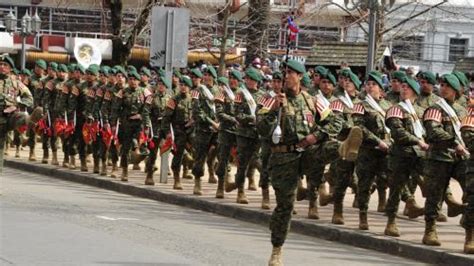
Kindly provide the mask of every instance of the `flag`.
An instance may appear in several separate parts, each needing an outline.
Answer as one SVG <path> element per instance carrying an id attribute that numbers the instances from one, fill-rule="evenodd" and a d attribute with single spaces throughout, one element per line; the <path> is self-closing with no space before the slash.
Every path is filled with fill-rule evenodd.
<path id="1" fill-rule="evenodd" d="M 54 123 L 54 130 L 56 134 L 56 136 L 61 136 L 65 132 L 67 125 L 64 119 L 58 118 L 57 118 Z"/>
<path id="2" fill-rule="evenodd" d="M 170 127 L 170 133 L 168 134 L 160 147 L 160 155 L 162 155 L 170 150 L 173 152 L 176 150 L 176 146 L 174 142 L 174 134 L 173 129 L 174 128 Z"/>
<path id="3" fill-rule="evenodd" d="M 113 136 L 112 131 L 110 125 L 107 125 L 103 127 L 101 131 L 102 137 L 102 139 L 107 148 L 109 148 L 111 144 Z"/>
<path id="4" fill-rule="evenodd" d="M 292 16 L 288 16 L 287 21 L 289 33 L 289 41 L 295 41 L 296 39 L 296 37 L 299 31 L 299 29 L 295 22 L 294 23 L 294 19 Z"/>

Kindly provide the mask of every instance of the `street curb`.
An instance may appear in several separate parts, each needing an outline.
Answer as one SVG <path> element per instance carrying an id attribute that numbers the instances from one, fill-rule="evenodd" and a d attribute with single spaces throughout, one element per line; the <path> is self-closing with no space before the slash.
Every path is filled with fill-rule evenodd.
<path id="1" fill-rule="evenodd" d="M 252 210 L 242 207 L 207 201 L 190 195 L 181 195 L 160 191 L 156 188 L 136 186 L 128 183 L 120 183 L 113 179 L 107 180 L 89 173 L 80 173 L 58 168 L 54 168 L 13 160 L 4 160 L 5 166 L 20 170 L 44 175 L 55 178 L 84 184 L 134 196 L 140 197 L 208 212 L 257 224 L 268 225 L 272 213 L 263 211 Z M 451 253 L 435 247 L 429 247 L 368 232 L 363 232 L 325 224 L 316 224 L 305 219 L 292 219 L 291 231 L 297 233 L 364 248 L 412 259 L 426 263 L 448 265 L 474 265 L 474 256 L 470 256 L 459 253 Z"/>

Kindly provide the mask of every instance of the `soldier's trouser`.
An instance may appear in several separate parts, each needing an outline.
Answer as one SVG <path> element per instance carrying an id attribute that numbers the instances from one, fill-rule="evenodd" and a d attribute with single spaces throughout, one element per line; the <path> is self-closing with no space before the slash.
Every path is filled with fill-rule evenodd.
<path id="1" fill-rule="evenodd" d="M 0 172 L 1 174 L 3 170 L 3 165 L 4 161 L 3 157 L 4 155 L 5 143 L 7 135 L 8 130 L 7 129 L 7 125 L 6 120 L 3 124 L 2 121 L 4 118 L 5 117 L 1 117 L 2 115 L 2 114 L 0 114 Z"/>
<path id="2" fill-rule="evenodd" d="M 28 145 L 31 151 L 32 150 L 35 148 L 36 140 L 36 135 L 34 129 L 35 125 L 28 125 L 27 135 L 28 137 Z"/>
<path id="3" fill-rule="evenodd" d="M 42 143 L 42 149 L 47 152 L 51 147 L 51 150 L 54 152 L 58 151 L 57 150 L 57 135 L 54 129 L 54 125 L 55 117 L 53 116 L 50 117 L 51 125 L 49 125 L 51 130 L 51 136 L 47 136 L 49 135 L 43 133 L 41 137 Z"/>
<path id="4" fill-rule="evenodd" d="M 116 145 L 115 144 L 114 140 L 109 148 L 108 152 L 108 156 L 114 164 L 115 163 L 119 160 L 119 152 Z"/>
<path id="5" fill-rule="evenodd" d="M 133 139 L 138 139 L 139 134 L 142 129 L 142 121 L 140 120 L 128 120 L 127 122 L 123 124 L 122 129 L 122 131 L 120 135 L 120 141 L 122 145 L 121 151 L 120 166 L 124 168 L 127 168 L 129 163 L 129 154 L 132 148 L 133 143 Z"/>
<path id="6" fill-rule="evenodd" d="M 194 142 L 196 149 L 196 159 L 192 170 L 192 174 L 197 178 L 203 177 L 204 173 L 204 165 L 206 161 L 206 160 L 213 136 L 212 132 L 206 131 L 202 131 L 198 130 L 196 133 L 195 138 L 195 142 Z"/>
<path id="7" fill-rule="evenodd" d="M 389 167 L 393 172 L 390 178 L 389 186 L 390 190 L 385 212 L 388 217 L 395 217 L 398 211 L 399 204 L 403 193 L 405 193 L 405 200 L 413 198 L 413 194 L 409 191 L 408 184 L 411 176 L 415 175 L 421 172 L 421 159 L 416 156 L 391 156 L 389 159 Z"/>
<path id="8" fill-rule="evenodd" d="M 4 161 L 3 157 L 4 155 L 5 143 L 8 132 L 12 130 L 18 130 L 16 129 L 24 124 L 18 123 L 18 121 L 26 121 L 25 116 L 26 118 L 26 114 L 22 112 L 16 112 L 11 114 L 6 114 L 0 113 L 0 174 L 3 170 L 3 165 Z"/>
<path id="9" fill-rule="evenodd" d="M 216 171 L 216 173 L 219 179 L 220 179 L 224 178 L 227 172 L 231 150 L 236 144 L 236 138 L 235 134 L 225 131 L 219 131 L 218 138 L 218 165 Z"/>
<path id="10" fill-rule="evenodd" d="M 262 170 L 260 174 L 259 186 L 263 189 L 268 189 L 270 184 L 270 177 L 268 164 L 271 153 L 271 146 L 270 141 L 266 140 L 262 140 L 261 145 L 261 158 Z"/>
<path id="11" fill-rule="evenodd" d="M 191 140 L 190 136 L 184 131 L 180 130 L 176 130 L 176 127 L 175 129 L 174 134 L 174 139 L 176 147 L 176 152 L 173 157 L 172 161 L 171 166 L 172 171 L 175 172 L 179 173 L 180 172 L 187 143 L 189 143 Z"/>
<path id="12" fill-rule="evenodd" d="M 339 158 L 338 149 L 340 145 L 340 142 L 331 140 L 313 146 L 307 149 L 304 156 L 303 155 L 304 167 L 303 171 L 307 178 L 307 199 L 310 201 L 315 201 L 318 195 L 317 190 L 322 182 L 324 171 L 326 165 L 333 162 Z"/>
<path id="13" fill-rule="evenodd" d="M 98 163 L 101 159 L 102 158 L 101 155 L 103 154 L 102 149 L 103 149 L 103 145 L 102 136 L 100 135 L 98 135 L 96 139 L 96 141 L 93 141 L 91 147 L 92 145 L 92 152 L 94 163 Z"/>
<path id="14" fill-rule="evenodd" d="M 275 192 L 276 202 L 277 205 L 273 211 L 270 222 L 271 238 L 272 245 L 275 247 L 281 247 L 285 242 L 290 226 L 290 222 L 294 206 L 295 196 L 295 191 L 297 187 L 297 182 L 302 174 L 302 165 L 301 154 L 294 152 L 292 153 L 273 153 L 269 160 L 269 169 L 272 185 Z"/>
<path id="15" fill-rule="evenodd" d="M 444 199 L 445 191 L 449 184 L 450 178 L 456 179 L 460 184 L 464 192 L 465 190 L 466 162 L 465 160 L 452 162 L 446 162 L 431 160 L 427 160 L 426 164 L 424 168 L 426 192 L 425 211 L 425 222 L 431 222 L 437 219 L 440 205 L 438 204 Z"/>
<path id="16" fill-rule="evenodd" d="M 81 118 L 77 118 L 74 133 L 71 137 L 70 144 L 70 155 L 75 156 L 76 154 L 80 154 L 79 155 L 80 160 L 85 160 L 86 156 L 85 150 L 86 146 L 84 140 L 82 132 L 83 125 L 85 120 Z"/>
<path id="17" fill-rule="evenodd" d="M 358 158 L 356 162 L 356 171 L 358 178 L 358 197 L 359 211 L 364 213 L 366 213 L 368 209 L 368 205 L 370 197 L 370 189 L 375 180 L 376 176 L 383 174 L 387 172 L 387 163 L 386 154 L 378 150 L 371 149 L 365 148 L 360 148 Z"/>
<path id="18" fill-rule="evenodd" d="M 157 135 L 155 134 L 153 141 L 154 141 L 155 146 L 153 149 L 149 149 L 150 151 L 148 158 L 148 160 L 145 167 L 146 167 L 145 171 L 148 173 L 153 173 L 154 168 L 157 157 L 159 146 L 159 140 Z"/>
<path id="19" fill-rule="evenodd" d="M 347 189 L 351 184 L 354 173 L 355 166 L 354 162 L 347 161 L 345 160 L 339 159 L 330 165 L 334 167 L 334 182 L 335 184 L 333 196 L 334 200 L 334 203 L 339 204 L 343 204 L 345 194 Z"/>
<path id="20" fill-rule="evenodd" d="M 467 204 L 464 215 L 462 226 L 467 229 L 473 229 L 474 227 L 474 158 L 472 158 L 468 160 L 467 159 L 466 164 L 465 189 L 465 197 L 464 197 Z"/>
<path id="21" fill-rule="evenodd" d="M 250 160 L 247 168 L 246 177 L 250 177 L 249 178 L 254 176 L 256 170 L 258 170 L 260 174 L 262 171 L 262 166 L 260 156 L 261 158 L 259 150 L 257 149 L 255 153 L 253 154 L 251 159 Z"/>
<path id="22" fill-rule="evenodd" d="M 258 139 L 249 138 L 240 136 L 237 136 L 237 150 L 238 164 L 237 171 L 235 177 L 235 181 L 238 188 L 243 188 L 245 181 L 246 174 L 249 164 L 253 157 L 257 152 L 259 148 L 260 144 Z"/>
<path id="23" fill-rule="evenodd" d="M 16 146 L 20 146 L 21 143 L 20 138 L 20 133 L 18 131 L 14 131 L 13 145 L 14 144 Z"/>

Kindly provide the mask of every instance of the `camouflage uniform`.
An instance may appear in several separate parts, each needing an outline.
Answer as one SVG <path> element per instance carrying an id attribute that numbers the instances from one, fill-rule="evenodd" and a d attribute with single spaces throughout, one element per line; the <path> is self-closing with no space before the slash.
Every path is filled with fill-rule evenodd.
<path id="1" fill-rule="evenodd" d="M 57 135 L 54 131 L 54 123 L 59 114 L 55 112 L 54 108 L 56 100 L 62 92 L 62 87 L 57 85 L 64 81 L 57 78 L 48 77 L 44 79 L 44 85 L 42 101 L 43 110 L 46 117 L 46 121 L 51 130 L 51 135 L 44 134 L 42 135 L 43 151 L 43 158 L 42 163 L 47 163 L 49 156 L 49 148 L 51 148 L 53 155 L 53 159 L 52 164 L 56 165 L 60 164 L 57 161 Z"/>
<path id="2" fill-rule="evenodd" d="M 469 158 L 466 162 L 465 187 L 465 193 L 464 198 L 466 203 L 467 203 L 462 221 L 462 225 L 466 230 L 466 241 L 464 249 L 464 253 L 470 253 L 470 254 L 474 252 L 474 240 L 472 235 L 474 227 L 474 155 L 474 108 L 469 106 L 468 110 L 468 114 L 462 121 L 461 131 L 463 139 L 470 154 Z"/>
<path id="3" fill-rule="evenodd" d="M 31 76 L 31 80 L 29 88 L 33 96 L 33 104 L 32 109 L 34 109 L 42 106 L 43 88 L 44 85 L 43 80 L 46 77 L 38 75 L 36 73 Z M 35 134 L 34 125 L 29 125 L 28 132 L 28 145 L 30 149 L 30 159 L 35 160 L 34 155 L 34 151 L 36 142 L 36 138 Z"/>

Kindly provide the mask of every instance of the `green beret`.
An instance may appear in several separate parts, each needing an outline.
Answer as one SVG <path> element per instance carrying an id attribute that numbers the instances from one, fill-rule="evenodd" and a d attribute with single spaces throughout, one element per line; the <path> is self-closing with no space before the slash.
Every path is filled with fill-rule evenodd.
<path id="1" fill-rule="evenodd" d="M 444 81 L 452 88 L 458 92 L 460 91 L 461 87 L 461 85 L 459 79 L 453 74 L 446 74 L 441 77 L 443 81 Z"/>
<path id="2" fill-rule="evenodd" d="M 75 64 L 69 64 L 67 65 L 68 67 L 69 72 L 73 72 L 75 69 L 76 71 L 77 65 Z"/>
<path id="3" fill-rule="evenodd" d="M 321 75 L 321 79 L 328 79 L 335 87 L 337 83 L 335 76 L 334 78 L 334 75 L 329 71 L 331 70 L 327 69 L 326 70 L 325 72 L 320 74 Z"/>
<path id="4" fill-rule="evenodd" d="M 282 80 L 283 78 L 283 76 L 281 72 L 279 71 L 275 71 L 274 73 L 273 71 L 272 77 L 273 79 Z"/>
<path id="5" fill-rule="evenodd" d="M 10 66 L 13 70 L 15 67 L 15 65 L 13 59 L 6 53 L 1 55 L 0 56 L 0 61 L 5 62 L 10 65 Z"/>
<path id="6" fill-rule="evenodd" d="M 111 74 L 110 73 L 111 68 L 109 66 L 103 65 L 105 66 L 101 66 L 99 70 L 99 73 L 103 74 L 107 76 Z"/>
<path id="7" fill-rule="evenodd" d="M 412 78 L 407 76 L 400 82 L 408 84 L 411 89 L 418 95 L 420 95 L 421 92 L 419 84 Z"/>
<path id="8" fill-rule="evenodd" d="M 151 77 L 151 71 L 146 67 L 142 67 L 140 71 L 141 76 L 142 75 L 145 75 L 149 77 Z"/>
<path id="9" fill-rule="evenodd" d="M 117 69 L 113 68 L 109 68 L 108 71 L 108 75 L 116 75 L 117 73 Z"/>
<path id="10" fill-rule="evenodd" d="M 126 77 L 128 76 L 127 73 L 123 67 L 119 65 L 117 65 L 113 67 L 116 71 L 116 74 L 120 74 L 119 73 Z"/>
<path id="11" fill-rule="evenodd" d="M 20 72 L 17 68 L 13 68 L 12 72 L 16 75 L 19 75 L 20 73 Z"/>
<path id="12" fill-rule="evenodd" d="M 255 81 L 260 82 L 262 79 L 262 77 L 258 70 L 252 67 L 249 67 L 246 71 L 245 73 L 246 77 L 247 77 Z"/>
<path id="13" fill-rule="evenodd" d="M 87 69 L 86 72 L 93 75 L 98 75 L 99 73 L 100 67 L 98 66 L 99 65 L 94 64 L 90 65 Z"/>
<path id="14" fill-rule="evenodd" d="M 231 70 L 230 74 L 230 78 L 233 78 L 239 81 L 240 82 L 242 82 L 243 81 L 241 72 L 236 70 Z"/>
<path id="15" fill-rule="evenodd" d="M 297 61 L 292 59 L 287 60 L 289 61 L 285 61 L 284 60 L 283 65 L 286 66 L 291 69 L 300 74 L 302 74 L 306 72 L 304 65 Z"/>
<path id="16" fill-rule="evenodd" d="M 311 80 L 308 74 L 309 73 L 304 73 L 303 76 L 302 80 L 301 78 L 301 83 L 304 87 L 309 88 L 311 85 Z"/>
<path id="17" fill-rule="evenodd" d="M 209 73 L 215 80 L 217 77 L 217 73 L 214 67 L 212 66 L 207 66 L 203 71 L 205 72 L 203 73 Z"/>
<path id="18" fill-rule="evenodd" d="M 350 70 L 349 77 L 351 81 L 355 86 L 358 90 L 359 90 L 361 86 L 361 82 L 357 75 L 355 74 L 351 71 Z"/>
<path id="19" fill-rule="evenodd" d="M 371 80 L 376 82 L 380 87 L 382 89 L 384 88 L 382 80 L 382 76 L 380 72 L 376 71 L 371 71 L 368 76 L 368 80 Z"/>
<path id="20" fill-rule="evenodd" d="M 181 79 L 180 79 L 182 83 L 183 83 L 190 88 L 194 87 L 193 86 L 192 81 L 190 77 L 185 75 L 182 75 Z"/>
<path id="21" fill-rule="evenodd" d="M 342 69 L 339 73 L 340 76 L 349 77 L 351 72 L 351 70 L 346 68 Z"/>
<path id="22" fill-rule="evenodd" d="M 129 77 L 133 77 L 137 79 L 138 80 L 142 79 L 141 78 L 141 76 L 135 71 L 129 71 L 128 76 Z"/>
<path id="23" fill-rule="evenodd" d="M 171 84 L 170 80 L 166 79 L 166 77 L 164 76 L 160 76 L 158 82 L 160 82 L 164 84 L 168 89 L 171 89 Z"/>
<path id="24" fill-rule="evenodd" d="M 46 64 L 45 60 L 41 59 L 39 59 L 35 61 L 35 65 L 39 67 L 44 70 L 48 69 L 47 68 L 47 62 Z"/>
<path id="25" fill-rule="evenodd" d="M 77 69 L 74 69 L 79 71 L 83 74 L 87 73 L 86 72 L 86 70 L 82 65 L 78 64 L 77 67 Z"/>
<path id="26" fill-rule="evenodd" d="M 436 85 L 437 83 L 436 77 L 434 73 L 429 71 L 423 71 L 425 72 L 421 72 L 418 76 L 420 76 L 418 77 L 425 80 L 429 83 L 433 85 Z"/>
<path id="27" fill-rule="evenodd" d="M 463 87 L 467 87 L 469 83 L 469 82 L 466 76 L 463 72 L 457 71 L 453 71 L 452 74 L 455 75 L 457 79 L 458 79 L 460 83 Z"/>
<path id="28" fill-rule="evenodd" d="M 229 86 L 229 80 L 225 77 L 219 77 L 217 80 L 217 82 L 223 84 L 227 86 Z"/>
<path id="29" fill-rule="evenodd" d="M 57 72 L 58 70 L 58 64 L 55 62 L 51 62 L 50 61 L 49 66 L 52 70 Z"/>
<path id="30" fill-rule="evenodd" d="M 182 75 L 178 69 L 176 67 L 173 71 L 173 75 L 179 78 L 180 79 Z"/>
<path id="31" fill-rule="evenodd" d="M 202 72 L 197 68 L 193 68 L 192 70 L 191 68 L 191 74 L 199 78 L 202 78 L 203 76 Z"/>
<path id="32" fill-rule="evenodd" d="M 127 71 L 130 72 L 137 72 L 137 71 L 136 67 L 132 65 L 128 65 L 127 67 Z"/>
<path id="33" fill-rule="evenodd" d="M 407 76 L 405 72 L 403 71 L 394 71 L 392 74 L 392 79 L 396 79 L 400 81 L 400 82 L 404 82 L 403 81 L 406 77 Z"/>
<path id="34" fill-rule="evenodd" d="M 317 74 L 321 75 L 321 74 L 326 72 L 327 70 L 325 67 L 321 66 L 316 66 L 314 70 L 315 70 L 315 74 Z"/>
<path id="35" fill-rule="evenodd" d="M 28 69 L 26 68 L 24 69 L 19 73 L 27 76 L 32 76 L 32 72 Z"/>
<path id="36" fill-rule="evenodd" d="M 64 64 L 59 64 L 58 68 L 59 72 L 61 72 L 68 73 L 69 71 L 68 67 Z"/>

